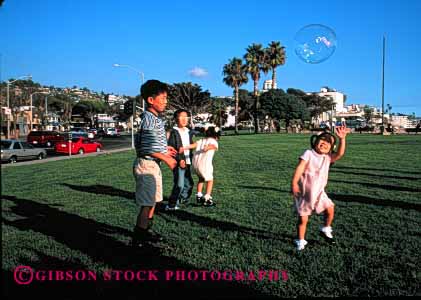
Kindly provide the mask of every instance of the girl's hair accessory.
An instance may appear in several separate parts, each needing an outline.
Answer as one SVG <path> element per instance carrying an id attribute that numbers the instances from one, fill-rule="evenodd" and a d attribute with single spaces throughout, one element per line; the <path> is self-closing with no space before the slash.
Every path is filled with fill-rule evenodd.
<path id="1" fill-rule="evenodd" d="M 336 140 L 337 140 L 335 136 L 332 134 L 328 132 L 323 132 L 317 135 L 312 135 L 310 141 L 312 149 L 315 149 L 316 145 L 318 144 L 320 140 L 323 140 L 328 142 L 331 144 L 331 148 L 330 152 L 334 151 L 335 150 Z"/>

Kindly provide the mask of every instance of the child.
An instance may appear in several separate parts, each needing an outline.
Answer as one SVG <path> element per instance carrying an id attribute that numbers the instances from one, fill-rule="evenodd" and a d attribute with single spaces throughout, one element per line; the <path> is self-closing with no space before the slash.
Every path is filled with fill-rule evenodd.
<path id="1" fill-rule="evenodd" d="M 173 147 L 178 153 L 175 157 L 178 163 L 178 167 L 173 170 L 174 182 L 172 192 L 165 210 L 175 210 L 179 209 L 179 203 L 187 202 L 191 195 L 194 183 L 191 173 L 192 152 L 188 148 L 189 144 L 193 144 L 193 134 L 187 127 L 189 119 L 189 112 L 184 109 L 179 109 L 174 114 L 174 118 L 177 124 L 170 132 L 168 140 L 168 145 Z M 184 147 L 183 151 L 180 152 L 180 148 Z"/>
<path id="2" fill-rule="evenodd" d="M 197 191 L 196 200 L 198 204 L 202 204 L 209 207 L 215 205 L 215 204 L 211 196 L 213 185 L 213 167 L 212 162 L 215 151 L 218 150 L 218 140 L 220 136 L 220 131 L 218 127 L 211 126 L 205 129 L 205 138 L 199 140 L 195 143 L 181 149 L 181 151 L 188 149 L 192 149 L 196 148 L 193 158 L 193 168 L 199 179 L 197 187 Z M 203 196 L 202 192 L 203 186 L 206 181 L 206 194 Z"/>
<path id="3" fill-rule="evenodd" d="M 136 136 L 136 144 L 135 142 L 137 156 L 133 165 L 133 173 L 136 183 L 136 202 L 140 207 L 133 233 L 132 246 L 137 247 L 141 247 L 148 242 L 157 242 L 163 239 L 151 230 L 153 217 L 156 203 L 162 201 L 162 177 L 160 167 L 160 162 L 163 161 L 173 170 L 176 166 L 177 162 L 172 156 L 176 156 L 176 151 L 172 147 L 168 147 L 165 132 L 163 121 L 158 117 L 159 113 L 164 112 L 167 104 L 167 95 L 168 89 L 167 85 L 157 80 L 149 80 L 141 86 L 141 95 L 147 105 L 147 109 L 141 116 L 139 131 Z"/>
<path id="4" fill-rule="evenodd" d="M 336 140 L 332 134 L 325 132 L 311 137 L 311 142 L 312 150 L 306 150 L 300 158 L 291 182 L 291 191 L 294 197 L 295 205 L 298 215 L 297 232 L 298 230 L 298 238 L 295 242 L 298 251 L 303 250 L 307 243 L 305 236 L 308 218 L 314 210 L 318 214 L 325 212 L 325 223 L 320 232 L 324 239 L 331 243 L 335 243 L 333 238 L 331 225 L 334 217 L 334 204 L 328 197 L 324 190 L 328 179 L 329 166 L 343 156 L 345 152 L 345 139 L 348 131 L 345 125 L 336 128 L 336 134 L 339 138 L 339 145 L 337 154 L 333 150 Z"/>

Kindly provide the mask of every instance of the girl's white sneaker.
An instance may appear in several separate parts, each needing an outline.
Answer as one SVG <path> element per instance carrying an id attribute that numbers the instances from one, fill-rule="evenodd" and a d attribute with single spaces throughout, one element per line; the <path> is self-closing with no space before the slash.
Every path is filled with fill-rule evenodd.
<path id="1" fill-rule="evenodd" d="M 320 230 L 320 234 L 325 240 L 327 242 L 331 244 L 335 244 L 335 241 L 333 237 L 332 232 L 333 231 L 331 226 L 327 226 L 329 227 L 322 227 Z"/>
<path id="2" fill-rule="evenodd" d="M 303 250 L 308 243 L 306 240 L 295 240 L 294 242 L 296 246 L 297 251 L 299 251 Z"/>

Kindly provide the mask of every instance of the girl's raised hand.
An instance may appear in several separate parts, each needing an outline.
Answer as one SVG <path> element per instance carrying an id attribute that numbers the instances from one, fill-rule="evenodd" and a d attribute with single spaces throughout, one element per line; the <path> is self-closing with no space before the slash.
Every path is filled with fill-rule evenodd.
<path id="1" fill-rule="evenodd" d="M 336 126 L 335 132 L 336 130 L 336 134 L 340 139 L 344 139 L 346 136 L 350 131 L 351 130 L 347 128 L 345 123 L 342 124 L 344 125 L 337 127 Z"/>

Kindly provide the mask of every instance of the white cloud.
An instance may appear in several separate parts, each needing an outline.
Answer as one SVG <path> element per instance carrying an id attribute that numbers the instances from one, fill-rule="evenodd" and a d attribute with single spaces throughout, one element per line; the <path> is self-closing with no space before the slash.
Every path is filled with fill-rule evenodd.
<path id="1" fill-rule="evenodd" d="M 199 67 L 195 67 L 192 69 L 188 71 L 190 72 L 188 72 L 190 76 L 195 77 L 202 78 L 207 76 L 208 74 L 208 72 L 204 69 Z"/>

